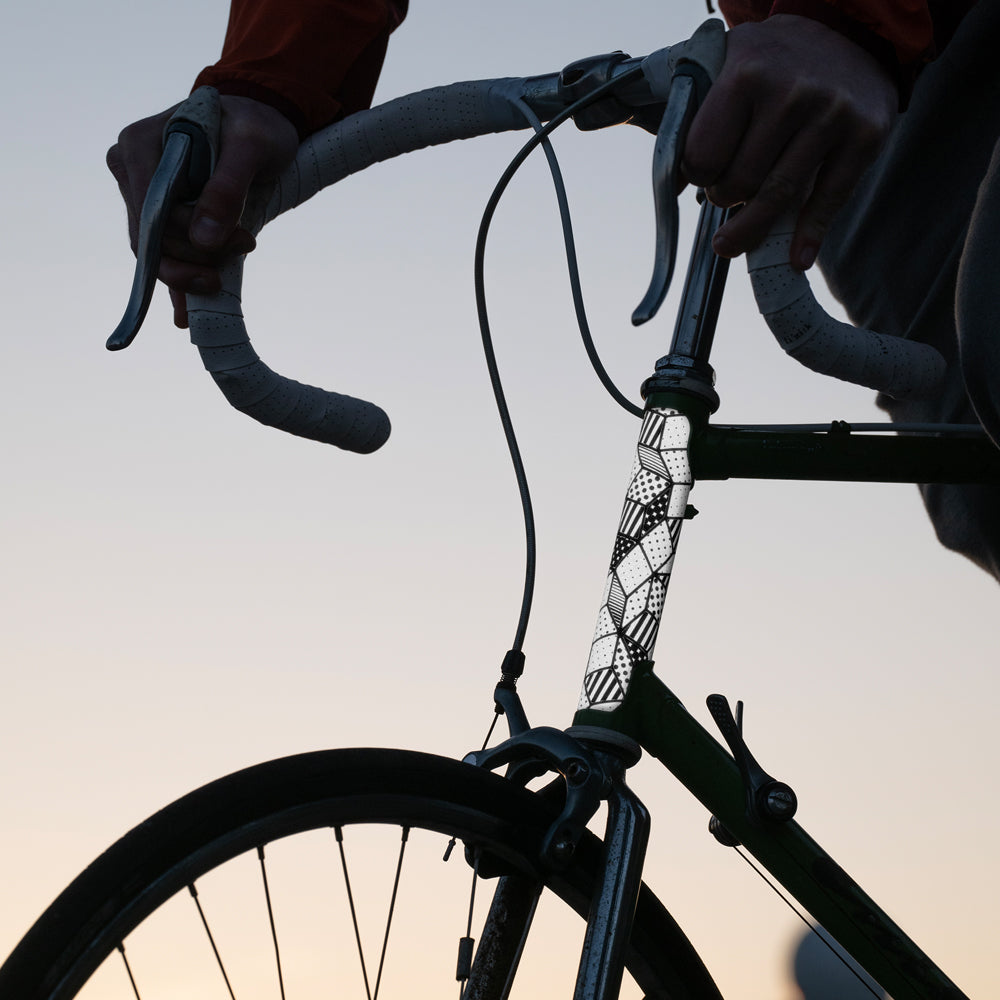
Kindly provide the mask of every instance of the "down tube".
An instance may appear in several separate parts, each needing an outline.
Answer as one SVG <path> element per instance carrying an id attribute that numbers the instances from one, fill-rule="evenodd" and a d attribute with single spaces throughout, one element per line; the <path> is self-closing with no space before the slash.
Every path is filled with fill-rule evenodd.
<path id="1" fill-rule="evenodd" d="M 622 705 L 635 671 L 640 664 L 651 660 L 682 523 L 687 513 L 687 500 L 693 484 L 688 449 L 692 426 L 688 417 L 676 410 L 653 407 L 645 412 L 586 671 L 578 710 L 610 712 Z"/>

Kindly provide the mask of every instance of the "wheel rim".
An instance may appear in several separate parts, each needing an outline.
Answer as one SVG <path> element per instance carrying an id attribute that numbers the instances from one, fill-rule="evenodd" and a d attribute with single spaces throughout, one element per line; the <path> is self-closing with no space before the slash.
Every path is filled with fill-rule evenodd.
<path id="1" fill-rule="evenodd" d="M 205 786 L 152 818 L 113 847 L 73 884 L 39 921 L 0 973 L 3 994 L 41 1000 L 183 997 L 187 1000 L 252 1000 L 275 997 L 435 995 L 460 988 L 454 977 L 460 938 L 465 937 L 474 881 L 472 868 L 464 859 L 464 843 L 487 851 L 513 869 L 533 876 L 538 845 L 552 817 L 551 808 L 507 781 L 455 762 L 404 751 L 327 751 L 273 762 Z M 568 870 L 546 881 L 570 907 L 554 899 L 545 916 L 560 928 L 542 934 L 541 962 L 522 964 L 513 996 L 553 995 L 567 988 L 549 986 L 553 974 L 567 975 L 570 992 L 584 926 L 569 907 L 584 913 L 600 846 L 590 837 Z M 478 880 L 476 925 L 488 909 L 493 883 Z M 389 882 L 359 852 L 383 851 Z M 289 910 L 290 886 L 309 901 L 304 916 Z M 337 829 L 341 830 L 352 890 L 345 890 Z M 647 986 L 658 959 L 638 956 Z M 180 967 L 182 954 L 201 978 L 197 986 Z M 395 876 L 404 829 L 408 831 L 401 874 Z M 433 972 L 436 977 L 426 991 L 415 983 L 418 977 Z M 541 976 L 535 990 L 519 991 L 521 980 Z M 459 838 L 448 862 L 441 859 L 451 837 Z M 416 869 L 433 871 L 426 883 L 415 881 Z M 367 889 L 375 886 L 375 905 L 367 903 Z M 646 953 L 666 948 L 662 939 Z M 345 974 L 335 987 L 334 972 Z"/>

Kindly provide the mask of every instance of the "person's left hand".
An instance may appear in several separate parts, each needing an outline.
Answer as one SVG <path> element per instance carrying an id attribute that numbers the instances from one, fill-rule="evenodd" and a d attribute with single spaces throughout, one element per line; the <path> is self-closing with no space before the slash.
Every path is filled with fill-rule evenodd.
<path id="1" fill-rule="evenodd" d="M 219 269 L 231 258 L 249 252 L 256 244 L 253 236 L 238 226 L 249 190 L 255 182 L 275 176 L 293 160 L 298 148 L 298 136 L 289 119 L 270 106 L 245 97 L 221 96 L 220 148 L 215 169 L 194 206 L 176 205 L 164 236 L 159 278 L 169 286 L 176 326 L 187 327 L 186 293 L 211 294 L 220 288 Z M 116 180 L 126 206 L 132 249 L 136 251 L 139 217 L 148 186 L 162 154 L 162 131 L 174 108 L 127 126 L 107 155 L 107 164 Z"/>

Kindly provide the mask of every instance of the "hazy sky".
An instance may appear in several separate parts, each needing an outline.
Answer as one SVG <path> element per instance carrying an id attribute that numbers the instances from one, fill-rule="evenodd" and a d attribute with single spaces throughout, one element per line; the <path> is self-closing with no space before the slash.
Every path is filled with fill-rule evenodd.
<path id="1" fill-rule="evenodd" d="M 227 409 L 159 295 L 138 341 L 117 356 L 102 347 L 125 305 L 132 269 L 118 196 L 102 158 L 123 124 L 174 103 L 220 48 L 226 4 L 51 1 L 8 10 L 2 64 L 9 101 L 4 115 L 3 363 L 3 531 L 0 732 L 3 861 L 0 951 L 5 953 L 57 891 L 111 841 L 165 802 L 222 773 L 281 754 L 361 742 L 461 755 L 481 740 L 498 665 L 513 635 L 522 579 L 520 515 L 479 347 L 472 293 L 472 251 L 480 210 L 518 141 L 509 136 L 421 153 L 347 181 L 267 231 L 247 266 L 245 310 L 258 351 L 278 371 L 382 402 L 395 424 L 390 444 L 373 457 L 346 455 L 263 428 Z M 937 545 L 912 487 L 705 484 L 691 498 L 703 514 L 686 528 L 657 656 L 661 674 L 703 721 L 705 696 L 715 690 L 746 701 L 746 734 L 758 759 L 799 791 L 802 822 L 972 997 L 1000 993 L 992 932 L 1000 883 L 991 848 L 1000 833 L 994 774 L 996 584 Z M 523 695 L 532 721 L 568 725 L 577 699 L 637 426 L 596 384 L 576 339 L 551 190 L 539 164 L 530 164 L 502 204 L 488 255 L 488 291 L 501 360 L 537 506 L 540 564 Z M 377 99 L 451 80 L 548 72 L 584 55 L 620 48 L 638 55 L 689 33 L 705 14 L 700 2 L 418 2 L 392 45 Z M 655 815 L 648 877 L 702 951 L 724 991 L 743 1000 L 781 997 L 795 919 L 704 832 L 705 816 L 647 762 L 632 781 Z M 652 237 L 647 134 L 622 130 L 557 136 L 573 208 L 591 323 L 612 374 L 631 396 L 669 342 L 669 317 L 636 332 L 627 320 L 647 281 Z M 762 329 L 737 266 L 721 324 L 716 361 L 725 421 L 876 419 L 869 392 L 827 383 L 786 359 Z"/>

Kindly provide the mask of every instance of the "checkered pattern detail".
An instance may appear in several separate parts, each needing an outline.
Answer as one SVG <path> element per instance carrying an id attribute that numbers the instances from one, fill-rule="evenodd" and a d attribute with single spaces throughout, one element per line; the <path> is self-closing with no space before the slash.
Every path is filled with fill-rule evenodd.
<path id="1" fill-rule="evenodd" d="M 579 707 L 611 711 L 623 701 L 635 664 L 651 658 L 680 530 L 692 484 L 688 454 L 690 423 L 684 415 L 671 410 L 651 410 L 645 414 L 590 654 Z"/>

